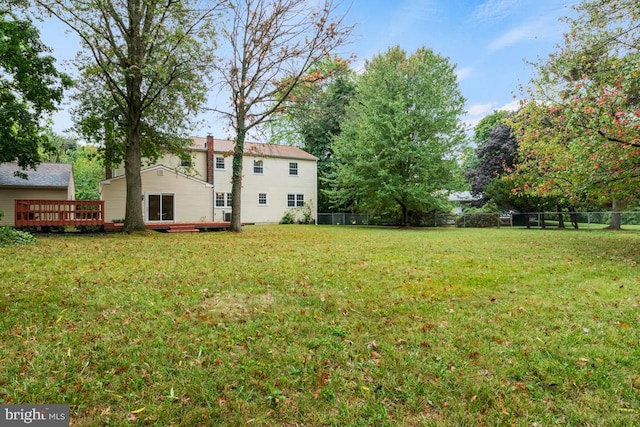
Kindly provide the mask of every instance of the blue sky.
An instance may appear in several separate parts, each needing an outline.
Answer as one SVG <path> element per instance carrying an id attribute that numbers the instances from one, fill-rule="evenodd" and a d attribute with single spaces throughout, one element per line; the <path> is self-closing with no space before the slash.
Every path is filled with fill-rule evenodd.
<path id="1" fill-rule="evenodd" d="M 450 60 L 456 67 L 461 91 L 467 100 L 465 122 L 472 126 L 495 109 L 507 108 L 514 105 L 514 95 L 519 96 L 519 85 L 528 83 L 534 71 L 533 67 L 525 62 L 546 57 L 562 39 L 562 33 L 568 28 L 558 18 L 571 14 L 571 6 L 577 5 L 577 0 L 352 0 L 346 21 L 356 25 L 352 43 L 340 49 L 339 55 L 347 57 L 353 55 L 357 58 L 352 66 L 361 71 L 365 61 L 397 44 L 410 53 L 423 46 L 431 49 Z M 42 38 L 53 50 L 53 54 L 61 61 L 72 59 L 79 45 L 75 36 L 65 33 L 63 25 L 50 21 L 40 24 Z M 204 116 L 205 123 L 193 132 L 194 136 L 212 133 L 217 137 L 226 137 L 224 123 L 218 118 Z M 59 133 L 72 125 L 66 109 L 54 116 L 54 129 Z"/>

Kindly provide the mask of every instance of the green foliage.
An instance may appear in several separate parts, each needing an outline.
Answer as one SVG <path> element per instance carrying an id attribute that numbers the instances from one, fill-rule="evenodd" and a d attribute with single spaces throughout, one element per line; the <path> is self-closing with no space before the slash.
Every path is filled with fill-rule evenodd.
<path id="1" fill-rule="evenodd" d="M 95 200 L 99 199 L 99 183 L 104 177 L 104 168 L 100 148 L 93 145 L 79 145 L 75 139 L 61 136 L 50 131 L 45 134 L 49 142 L 47 149 L 42 151 L 41 156 L 42 161 L 58 163 L 69 163 L 73 164 L 73 168 L 75 188 L 75 198 L 78 200 Z"/>
<path id="2" fill-rule="evenodd" d="M 280 219 L 280 224 L 292 224 L 296 223 L 301 224 L 314 224 L 315 222 L 314 214 L 313 210 L 313 206 L 311 202 L 305 202 L 304 206 L 301 208 L 290 209 L 285 212 L 281 220 Z"/>
<path id="3" fill-rule="evenodd" d="M 491 200 L 506 209 L 518 206 L 523 202 L 522 197 L 513 197 L 513 181 L 501 179 L 512 171 L 517 161 L 518 153 L 518 143 L 511 128 L 504 120 L 510 115 L 502 110 L 484 118 L 475 129 L 475 137 L 478 145 L 473 156 L 474 161 L 466 164 L 465 176 L 471 186 L 472 195 L 482 197 L 476 207 Z"/>
<path id="4" fill-rule="evenodd" d="M 124 160 L 127 180 L 125 230 L 129 232 L 143 230 L 144 225 L 140 200 L 142 196 L 140 170 L 143 156 L 154 159 L 164 151 L 180 151 L 186 143 L 185 135 L 200 107 L 204 104 L 208 78 L 206 64 L 213 62 L 216 8 L 219 4 L 202 6 L 196 1 L 164 2 L 157 0 L 139 2 L 134 5 L 111 0 L 97 2 L 48 0 L 35 0 L 46 13 L 54 15 L 80 36 L 85 49 L 76 59 L 80 74 L 80 83 L 76 98 L 78 105 L 75 114 L 79 131 L 87 140 L 103 145 L 105 164 L 112 165 Z"/>
<path id="5" fill-rule="evenodd" d="M 510 113 L 508 111 L 500 110 L 494 110 L 492 113 L 482 118 L 474 128 L 474 134 L 473 141 L 478 147 L 487 143 L 491 138 L 491 133 L 499 124 L 504 122 L 504 119 L 508 117 Z"/>
<path id="6" fill-rule="evenodd" d="M 104 179 L 104 167 L 100 157 L 99 151 L 97 147 L 88 145 L 78 147 L 73 164 L 75 186 L 76 188 L 76 199 L 81 200 L 99 200 L 99 182 Z"/>
<path id="7" fill-rule="evenodd" d="M 228 110 L 216 110 L 227 118 L 230 126 L 235 132 L 235 142 L 232 175 L 232 214 L 230 230 L 234 232 L 242 232 L 241 210 L 242 168 L 245 138 L 252 129 L 267 124 L 288 101 L 291 94 L 295 95 L 299 86 L 308 83 L 316 77 L 308 72 L 330 56 L 335 49 L 346 43 L 352 28 L 346 25 L 340 6 L 340 1 L 325 0 L 313 5 L 304 0 L 287 0 L 274 2 L 269 0 L 251 0 L 239 2 L 229 2 L 227 10 L 229 26 L 223 33 L 229 52 L 227 57 L 216 60 L 211 65 L 219 73 L 225 88 L 230 94 L 230 104 Z"/>
<path id="8" fill-rule="evenodd" d="M 318 208 L 320 212 L 330 212 L 332 205 L 325 192 L 329 188 L 326 179 L 329 175 L 333 158 L 332 140 L 341 133 L 341 124 L 344 118 L 346 107 L 355 94 L 355 76 L 347 61 L 335 57 L 325 59 L 310 70 L 299 85 L 287 97 L 284 103 L 269 126 L 272 136 L 269 140 L 298 146 L 318 158 Z"/>
<path id="9" fill-rule="evenodd" d="M 365 71 L 358 79 L 356 96 L 347 109 L 347 116 L 341 127 L 342 131 L 333 144 L 335 158 L 333 174 L 326 181 L 333 186 L 329 194 L 335 206 L 374 213 L 397 211 L 403 225 L 408 225 L 410 212 L 431 211 L 439 202 L 444 190 L 456 186 L 455 172 L 459 170 L 455 157 L 465 140 L 459 120 L 464 108 L 464 99 L 459 90 L 453 66 L 443 57 L 424 47 L 409 56 L 398 46 L 366 62 Z"/>
<path id="10" fill-rule="evenodd" d="M 295 216 L 293 211 L 291 210 L 287 210 L 280 221 L 280 224 L 294 224 L 295 222 Z"/>
<path id="11" fill-rule="evenodd" d="M 24 231 L 16 230 L 11 227 L 4 226 L 0 228 L 0 247 L 4 247 L 8 246 L 25 244 L 37 242 L 34 236 Z"/>
<path id="12" fill-rule="evenodd" d="M 0 5 L 0 124 L 0 162 L 17 161 L 21 167 L 34 166 L 40 161 L 39 150 L 47 144 L 47 139 L 42 133 L 43 128 L 42 123 L 49 114 L 55 111 L 63 96 L 63 91 L 71 85 L 71 78 L 55 69 L 55 59 L 47 53 L 51 50 L 40 41 L 38 30 L 30 21 L 16 15 L 7 3 Z"/>
<path id="13" fill-rule="evenodd" d="M 456 227 L 471 227 L 475 228 L 498 227 L 500 224 L 500 214 L 497 205 L 493 202 L 489 202 L 480 208 L 473 208 L 473 207 L 465 209 L 462 215 L 456 218 Z"/>
<path id="14" fill-rule="evenodd" d="M 637 233 L 531 231 L 507 229 L 397 229 L 371 227 L 251 226 L 239 237 L 228 233 L 172 234 L 148 233 L 89 236 L 52 235 L 38 239 L 38 244 L 0 248 L 0 294 L 3 298 L 0 334 L 4 358 L 0 372 L 0 393 L 7 402 L 53 401 L 70 406 L 73 425 L 198 425 L 239 426 L 252 419 L 256 425 L 361 426 L 534 426 L 629 426 L 638 424 L 638 316 L 637 270 L 640 259 Z"/>
<path id="15" fill-rule="evenodd" d="M 638 79 L 640 72 L 640 29 L 636 23 L 640 13 L 640 3 L 634 0 L 588 0 L 575 7 L 576 13 L 566 20 L 570 27 L 565 36 L 564 44 L 546 59 L 538 64 L 538 75 L 533 82 L 528 102 L 512 123 L 519 135 L 522 161 L 517 171 L 521 178 L 520 194 L 545 195 L 567 199 L 574 203 L 608 203 L 638 198 L 640 194 L 640 129 L 637 125 L 640 103 Z"/>

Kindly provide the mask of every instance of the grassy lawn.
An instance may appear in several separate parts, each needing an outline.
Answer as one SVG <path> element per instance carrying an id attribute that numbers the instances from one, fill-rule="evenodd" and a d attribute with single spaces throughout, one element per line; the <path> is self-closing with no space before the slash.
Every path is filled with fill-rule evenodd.
<path id="1" fill-rule="evenodd" d="M 624 426 L 640 424 L 640 233 L 623 232 L 491 229 L 396 229 L 300 226 L 247 227 L 241 236 L 226 233 L 75 236 L 40 236 L 36 244 L 0 249 L 0 403 L 58 403 L 71 405 L 72 426 L 121 425 L 405 426 Z"/>

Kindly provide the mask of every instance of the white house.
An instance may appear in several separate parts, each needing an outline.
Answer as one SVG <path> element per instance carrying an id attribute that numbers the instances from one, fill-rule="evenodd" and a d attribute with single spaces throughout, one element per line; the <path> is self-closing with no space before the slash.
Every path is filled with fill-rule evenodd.
<path id="1" fill-rule="evenodd" d="M 190 162 L 183 162 L 175 155 L 166 155 L 152 165 L 142 168 L 143 209 L 145 222 L 218 222 L 229 221 L 231 217 L 231 186 L 233 141 L 208 138 L 194 137 Z M 312 217 L 316 219 L 317 181 L 317 158 L 296 147 L 246 142 L 244 148 L 242 190 L 242 222 L 247 223 L 278 223 L 288 211 L 293 210 L 298 218 L 302 217 L 303 211 L 310 209 Z M 122 220 L 125 215 L 126 186 L 123 167 L 111 171 L 107 179 L 100 183 L 101 199 L 105 201 L 105 221 Z"/>

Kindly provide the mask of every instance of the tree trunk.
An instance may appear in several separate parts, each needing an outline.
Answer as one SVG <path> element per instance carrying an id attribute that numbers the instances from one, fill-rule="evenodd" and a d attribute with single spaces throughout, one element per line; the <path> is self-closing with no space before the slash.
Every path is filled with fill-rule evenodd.
<path id="1" fill-rule="evenodd" d="M 406 227 L 409 225 L 409 221 L 408 216 L 409 214 L 408 209 L 406 205 L 398 201 L 398 202 L 401 207 L 401 212 L 402 210 L 401 217 L 401 226 Z"/>
<path id="2" fill-rule="evenodd" d="M 579 227 L 579 225 L 577 215 L 575 212 L 575 208 L 574 206 L 570 206 L 569 208 L 571 221 L 574 229 L 578 229 Z"/>
<path id="3" fill-rule="evenodd" d="M 244 128 L 244 120 L 239 120 L 238 123 L 236 143 L 234 148 L 232 176 L 232 214 L 230 227 L 230 231 L 235 232 L 242 232 L 241 211 L 241 196 L 242 180 L 243 154 L 246 132 Z"/>
<path id="4" fill-rule="evenodd" d="M 123 230 L 128 233 L 145 230 L 143 212 L 141 174 L 141 137 L 140 126 L 142 110 L 141 99 L 142 77 L 139 70 L 134 70 L 132 74 L 126 77 L 127 95 L 127 112 L 126 116 L 127 136 L 125 158 L 125 173 L 127 194 L 126 195 L 126 205 L 125 218 L 123 226 Z"/>
<path id="5" fill-rule="evenodd" d="M 126 207 L 125 220 L 123 226 L 123 231 L 130 233 L 136 231 L 143 231 L 145 228 L 142 205 L 141 163 L 140 144 L 139 137 L 136 142 L 131 140 L 126 150 L 125 167 L 126 191 Z"/>
<path id="6" fill-rule="evenodd" d="M 558 224 L 558 228 L 563 229 L 565 228 L 563 213 L 562 205 L 559 203 L 557 205 L 557 212 L 559 220 Z"/>
<path id="7" fill-rule="evenodd" d="M 613 230 L 621 230 L 621 215 L 619 211 L 620 207 L 619 201 L 615 200 L 612 203 L 612 211 L 611 222 L 608 228 L 608 229 Z"/>

